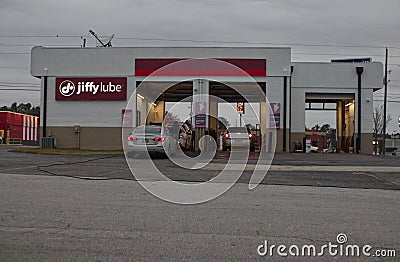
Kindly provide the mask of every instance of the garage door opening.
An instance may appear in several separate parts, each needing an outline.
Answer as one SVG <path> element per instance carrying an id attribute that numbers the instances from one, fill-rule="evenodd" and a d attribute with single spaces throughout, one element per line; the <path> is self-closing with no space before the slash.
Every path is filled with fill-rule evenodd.
<path id="1" fill-rule="evenodd" d="M 338 152 L 343 153 L 354 153 L 355 149 L 356 139 L 354 116 L 355 116 L 354 105 L 354 95 L 347 95 L 350 97 L 346 99 L 336 99 L 332 98 L 328 99 L 322 99 L 310 98 L 306 99 L 305 108 L 305 133 L 306 151 L 314 151 L 330 153 Z"/>
<path id="2" fill-rule="evenodd" d="M 226 84 L 215 82 L 210 82 L 210 95 L 217 97 L 225 101 L 214 104 L 211 101 L 210 106 L 214 111 L 214 115 L 218 117 L 217 119 L 210 118 L 210 128 L 213 130 L 217 130 L 217 139 L 218 149 L 224 151 L 233 149 L 237 145 L 233 145 L 229 138 L 229 129 L 232 132 L 248 132 L 250 151 L 259 151 L 261 147 L 262 135 L 262 128 L 261 119 L 265 118 L 266 113 L 261 111 L 261 107 L 265 105 L 265 101 L 263 104 L 260 100 L 264 101 L 262 97 L 265 97 L 266 87 L 266 83 L 257 83 L 257 86 L 253 83 L 236 83 L 232 85 L 240 91 L 239 92 Z M 257 88 L 259 90 L 252 90 Z M 261 86 L 261 92 L 259 89 Z M 241 93 L 245 96 L 244 98 Z"/>

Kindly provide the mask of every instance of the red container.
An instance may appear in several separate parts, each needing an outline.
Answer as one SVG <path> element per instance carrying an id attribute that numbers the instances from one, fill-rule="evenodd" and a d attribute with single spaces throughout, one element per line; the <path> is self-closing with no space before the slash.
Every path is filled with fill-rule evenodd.
<path id="1" fill-rule="evenodd" d="M 38 141 L 39 127 L 39 118 L 35 116 L 5 111 L 0 111 L 0 136 L 2 134 L 3 142 L 8 141 L 14 140 L 17 144 L 19 140 L 22 143 L 26 141 Z"/>

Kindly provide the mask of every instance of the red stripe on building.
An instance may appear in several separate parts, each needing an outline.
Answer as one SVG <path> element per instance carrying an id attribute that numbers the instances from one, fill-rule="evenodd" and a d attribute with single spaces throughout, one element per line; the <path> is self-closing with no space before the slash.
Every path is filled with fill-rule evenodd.
<path id="1" fill-rule="evenodd" d="M 255 76 L 266 76 L 266 59 L 179 59 L 165 58 L 163 59 L 147 58 L 135 59 L 135 76 L 147 76 L 153 74 L 157 76 L 248 76 L 246 75 Z M 229 64 L 218 62 L 220 61 L 226 62 Z M 183 63 L 175 63 L 181 61 Z"/>

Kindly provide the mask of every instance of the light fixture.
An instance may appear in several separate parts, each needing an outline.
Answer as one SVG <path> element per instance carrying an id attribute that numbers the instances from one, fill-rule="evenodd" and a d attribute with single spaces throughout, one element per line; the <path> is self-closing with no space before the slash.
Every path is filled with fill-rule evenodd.
<path id="1" fill-rule="evenodd" d="M 142 99 L 144 99 L 144 96 L 143 96 L 139 94 L 137 94 L 137 98 L 138 97 Z"/>
<path id="2" fill-rule="evenodd" d="M 157 104 L 153 102 L 150 103 L 155 107 L 157 106 Z"/>
<path id="3" fill-rule="evenodd" d="M 345 107 L 348 107 L 354 103 L 351 102 L 347 104 L 346 103 Z"/>

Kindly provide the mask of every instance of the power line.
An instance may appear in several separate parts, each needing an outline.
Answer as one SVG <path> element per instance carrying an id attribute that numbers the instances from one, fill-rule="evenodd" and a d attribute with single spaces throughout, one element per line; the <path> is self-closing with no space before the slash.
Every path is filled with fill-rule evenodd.
<path id="1" fill-rule="evenodd" d="M 70 38 L 81 37 L 81 36 L 63 35 L 0 35 L 0 38 Z"/>
<path id="2" fill-rule="evenodd" d="M 0 66 L 0 69 L 30 69 L 26 67 L 16 67 L 4 66 Z"/>
<path id="3" fill-rule="evenodd" d="M 0 43 L 0 46 L 4 46 L 19 47 L 32 47 L 34 46 L 41 45 L 37 43 L 33 44 L 8 44 Z M 56 46 L 65 47 L 72 46 L 74 45 L 58 44 L 45 44 L 48 46 Z"/>
<path id="4" fill-rule="evenodd" d="M 382 49 L 386 46 L 366 45 L 352 45 L 330 44 L 316 44 L 294 43 L 284 43 L 262 42 L 238 41 L 207 40 L 182 39 L 158 38 L 154 38 L 132 37 L 116 37 L 113 39 L 126 40 L 156 41 L 177 42 L 209 43 L 238 44 L 263 45 L 291 46 L 316 47 L 330 47 L 353 48 L 363 48 Z M 80 35 L 19 35 L 0 35 L 0 38 L 81 38 L 86 36 Z M 394 46 L 387 46 L 387 48 L 396 49 L 400 49 L 400 47 Z M 104 35 L 99 37 L 105 37 Z"/>
<path id="5" fill-rule="evenodd" d="M 0 52 L 0 54 L 5 55 L 30 55 L 31 53 L 16 52 Z"/>
<path id="6" fill-rule="evenodd" d="M 41 85 L 38 83 L 34 83 L 20 82 L 8 82 L 0 81 L 1 84 L 26 84 L 37 85 Z"/>
<path id="7" fill-rule="evenodd" d="M 400 94 L 388 94 L 388 96 L 399 97 L 400 97 Z M 374 94 L 374 96 L 382 96 L 385 94 Z"/>
<path id="8" fill-rule="evenodd" d="M 391 100 L 387 100 L 386 102 L 391 103 L 400 103 L 400 101 Z M 372 101 L 384 102 L 384 100 L 382 99 L 375 99 Z"/>
<path id="9" fill-rule="evenodd" d="M 25 87 L 40 88 L 41 88 L 40 86 L 32 85 L 14 85 L 0 84 L 0 87 L 12 87 L 16 88 L 20 87 L 24 88 Z"/>
<path id="10" fill-rule="evenodd" d="M 2 91 L 36 91 L 38 92 L 42 90 L 38 89 L 17 89 L 5 88 L 3 89 L 4 88 L 0 89 Z"/>
<path id="11" fill-rule="evenodd" d="M 386 47 L 384 46 L 361 45 L 350 45 L 328 44 L 311 44 L 289 43 L 281 43 L 263 42 L 259 42 L 237 41 L 231 41 L 209 40 L 203 40 L 183 39 L 179 39 L 157 38 L 152 38 L 130 37 L 115 37 L 115 39 L 126 40 L 133 40 L 156 41 L 162 41 L 181 42 L 185 42 L 208 43 L 216 43 L 239 44 L 243 44 L 266 45 L 270 45 L 289 46 L 293 46 L 316 47 L 333 47 L 356 48 L 369 48 L 382 49 Z M 400 49 L 400 47 L 396 47 L 392 46 L 387 48 Z"/>

